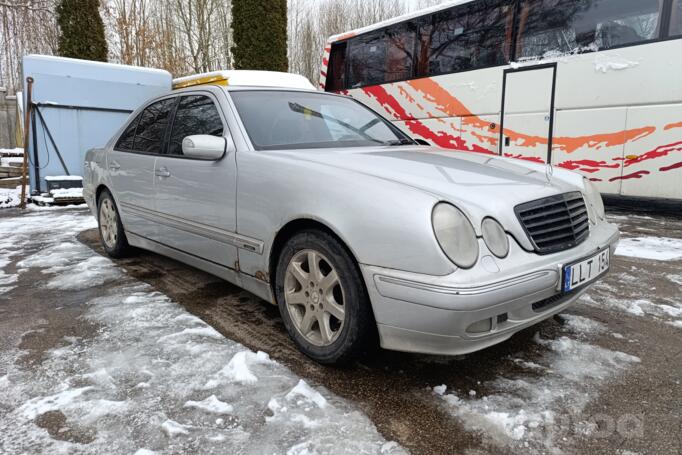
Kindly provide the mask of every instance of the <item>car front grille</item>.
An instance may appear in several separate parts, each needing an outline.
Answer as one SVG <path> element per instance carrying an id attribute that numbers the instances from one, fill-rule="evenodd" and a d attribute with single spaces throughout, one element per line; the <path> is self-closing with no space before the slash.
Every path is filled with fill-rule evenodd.
<path id="1" fill-rule="evenodd" d="M 569 249 L 583 242 L 589 235 L 589 219 L 586 205 L 580 192 L 572 192 L 541 199 L 522 204 L 515 207 L 515 213 L 538 254 L 549 254 Z"/>

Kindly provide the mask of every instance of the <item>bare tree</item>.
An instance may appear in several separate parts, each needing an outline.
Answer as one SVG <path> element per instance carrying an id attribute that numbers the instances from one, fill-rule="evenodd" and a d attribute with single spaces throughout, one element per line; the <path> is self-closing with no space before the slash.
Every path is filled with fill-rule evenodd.
<path id="1" fill-rule="evenodd" d="M 7 87 L 9 94 L 21 89 L 21 67 L 22 57 L 27 54 L 34 53 L 54 54 L 57 50 L 58 36 L 59 35 L 54 13 L 55 7 L 55 0 L 1 0 L 0 5 L 0 85 Z"/>
<path id="2" fill-rule="evenodd" d="M 232 67 L 231 44 L 231 0 L 101 0 L 101 8 L 110 52 L 109 61 L 132 65 L 162 68 L 177 76 Z M 290 71 L 304 75 L 314 83 L 318 80 L 324 47 L 329 36 L 375 23 L 405 13 L 416 7 L 432 6 L 436 0 L 289 0 L 288 41 L 288 54 Z M 20 87 L 21 58 L 28 53 L 54 54 L 57 50 L 58 27 L 54 18 L 55 0 L 0 0 L 0 85 L 6 85 L 11 93 Z"/>

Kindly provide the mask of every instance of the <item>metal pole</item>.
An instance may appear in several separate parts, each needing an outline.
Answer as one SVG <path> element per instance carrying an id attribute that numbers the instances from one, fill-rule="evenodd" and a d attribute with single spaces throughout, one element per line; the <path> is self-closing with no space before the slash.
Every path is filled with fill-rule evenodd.
<path id="1" fill-rule="evenodd" d="M 38 151 L 37 128 L 37 124 L 36 119 L 35 110 L 31 108 L 32 120 L 33 149 L 34 154 L 34 158 L 33 162 L 34 168 L 35 183 L 37 187 L 33 189 L 32 194 L 40 194 L 41 190 L 40 167 Z"/>
<path id="2" fill-rule="evenodd" d="M 26 204 L 25 202 L 26 198 L 26 184 L 28 169 L 29 138 L 29 129 L 30 117 L 32 102 L 32 86 L 34 81 L 32 77 L 26 79 L 27 83 L 24 128 L 24 151 L 22 167 L 22 183 L 20 207 L 25 210 Z"/>

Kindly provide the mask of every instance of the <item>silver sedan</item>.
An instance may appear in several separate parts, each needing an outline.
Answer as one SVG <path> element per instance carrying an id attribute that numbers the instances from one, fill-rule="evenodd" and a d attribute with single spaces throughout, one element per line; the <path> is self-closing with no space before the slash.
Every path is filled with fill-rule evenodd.
<path id="1" fill-rule="evenodd" d="M 170 92 L 143 105 L 104 147 L 87 152 L 84 184 L 87 203 L 98 219 L 103 246 L 111 257 L 121 257 L 133 246 L 157 252 L 217 275 L 278 306 L 291 338 L 305 354 L 324 364 L 353 358 L 377 338 L 384 349 L 450 355 L 474 352 L 505 340 L 518 331 L 562 311 L 609 269 L 609 261 L 619 237 L 617 228 L 606 221 L 601 197 L 591 182 L 569 171 L 482 154 L 446 151 L 416 143 L 393 124 L 352 98 L 309 90 L 205 85 Z"/>

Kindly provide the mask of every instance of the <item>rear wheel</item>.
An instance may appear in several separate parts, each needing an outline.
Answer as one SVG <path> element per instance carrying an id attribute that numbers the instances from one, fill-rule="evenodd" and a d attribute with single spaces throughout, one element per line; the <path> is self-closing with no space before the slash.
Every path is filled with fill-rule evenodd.
<path id="1" fill-rule="evenodd" d="M 362 351 L 374 329 L 374 321 L 370 304 L 361 275 L 354 260 L 340 242 L 324 231 L 310 230 L 299 233 L 290 239 L 281 252 L 276 271 L 276 296 L 281 315 L 289 334 L 302 352 L 320 363 L 338 363 L 355 357 Z"/>
<path id="2" fill-rule="evenodd" d="M 101 194 L 98 203 L 98 220 L 100 237 L 104 248 L 108 255 L 115 258 L 119 258 L 128 254 L 130 250 L 115 202 L 108 190 L 104 190 Z"/>

